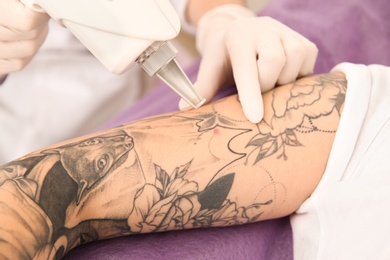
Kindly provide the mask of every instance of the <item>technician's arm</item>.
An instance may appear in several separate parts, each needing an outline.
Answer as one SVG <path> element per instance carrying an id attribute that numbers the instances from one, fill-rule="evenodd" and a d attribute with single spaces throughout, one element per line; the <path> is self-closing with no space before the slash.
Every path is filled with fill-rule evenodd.
<path id="1" fill-rule="evenodd" d="M 198 24 L 201 17 L 207 12 L 217 7 L 227 4 L 233 4 L 240 5 L 244 7 L 246 6 L 246 0 L 215 0 L 211 1 L 207 0 L 188 0 L 186 17 L 189 23 L 196 27 Z"/>
<path id="2" fill-rule="evenodd" d="M 237 96 L 232 96 L 195 110 L 152 117 L 102 132 L 64 142 L 27 155 L 0 168 L 0 258 L 19 259 L 51 259 L 82 243 L 121 235 L 205 227 L 235 225 L 285 216 L 295 211 L 304 200 L 308 198 L 318 183 L 324 171 L 342 110 L 346 88 L 346 81 L 342 74 L 327 74 L 299 80 L 295 83 L 280 87 L 264 94 L 265 113 L 263 121 L 259 125 L 248 122 L 242 112 Z"/>
<path id="3" fill-rule="evenodd" d="M 35 54 L 45 39 L 48 31 L 48 24 L 49 16 L 45 14 L 39 13 L 32 11 L 18 0 L 2 0 L 0 3 L 0 82 L 9 73 L 20 70 L 25 67 Z"/>

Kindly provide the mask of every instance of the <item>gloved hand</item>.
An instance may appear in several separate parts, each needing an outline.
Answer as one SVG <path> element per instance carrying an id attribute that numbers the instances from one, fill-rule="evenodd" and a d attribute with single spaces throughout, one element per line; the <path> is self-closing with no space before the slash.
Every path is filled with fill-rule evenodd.
<path id="1" fill-rule="evenodd" d="M 201 17 L 198 25 L 196 39 L 197 48 L 202 56 L 198 77 L 193 87 L 209 102 L 222 86 L 233 83 L 233 75 L 237 88 L 240 101 L 245 115 L 252 123 L 259 123 L 263 117 L 263 102 L 261 93 L 270 90 L 277 84 L 284 84 L 294 81 L 297 77 L 307 75 L 313 72 L 318 51 L 317 46 L 296 32 L 279 22 L 269 17 L 256 17 L 253 11 L 239 5 L 223 5 L 209 11 Z M 178 104 L 181 109 L 187 108 L 183 100 Z"/>
<path id="2" fill-rule="evenodd" d="M 8 73 L 20 70 L 30 61 L 44 41 L 48 31 L 48 21 L 50 17 L 46 14 L 33 11 L 18 0 L 1 0 L 0 3 L 0 79 L 5 77 Z"/>

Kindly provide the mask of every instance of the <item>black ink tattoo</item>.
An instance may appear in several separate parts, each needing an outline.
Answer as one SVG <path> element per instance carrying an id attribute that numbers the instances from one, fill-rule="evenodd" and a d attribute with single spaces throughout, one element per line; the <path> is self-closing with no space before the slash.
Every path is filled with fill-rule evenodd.
<path id="1" fill-rule="evenodd" d="M 0 220 L 0 246 L 13 247 L 12 257 L 32 259 L 36 258 L 53 259 L 62 257 L 66 252 L 79 244 L 120 235 L 204 227 L 235 225 L 261 220 L 264 214 L 283 205 L 286 191 L 284 185 L 275 181 L 271 173 L 261 164 L 265 159 L 273 157 L 288 161 L 287 147 L 292 148 L 305 146 L 300 137 L 313 133 L 334 134 L 337 126 L 321 125 L 321 119 L 334 115 L 340 116 L 346 93 L 346 81 L 338 76 L 330 74 L 314 77 L 315 83 L 302 80 L 281 89 L 272 90 L 272 103 L 261 124 L 253 125 L 240 118 L 235 118 L 217 107 L 227 100 L 222 99 L 214 103 L 210 112 L 189 111 L 185 116 L 177 113 L 154 117 L 116 128 L 110 133 L 65 145 L 36 152 L 0 168 Z M 205 153 L 179 157 L 175 167 L 167 163 L 164 159 L 177 156 L 179 152 L 168 154 L 171 149 L 180 149 L 180 146 L 197 147 Z M 256 186 L 248 202 L 242 202 L 235 194 L 235 190 L 246 188 L 239 185 L 254 181 Z M 21 232 L 10 232 L 5 221 L 16 222 Z M 169 132 L 177 128 L 177 124 L 184 126 L 180 136 Z M 241 144 L 236 144 L 237 140 L 246 140 Z"/>

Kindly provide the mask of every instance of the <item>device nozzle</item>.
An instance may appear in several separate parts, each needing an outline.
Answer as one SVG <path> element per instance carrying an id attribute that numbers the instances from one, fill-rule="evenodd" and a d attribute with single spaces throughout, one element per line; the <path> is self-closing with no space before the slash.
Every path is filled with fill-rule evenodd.
<path id="1" fill-rule="evenodd" d="M 194 89 L 192 84 L 186 75 L 183 71 L 178 64 L 175 59 L 173 59 L 157 72 L 157 76 L 165 82 L 169 86 L 180 96 L 188 103 L 194 108 L 200 107 L 205 101 L 205 99 L 199 96 L 197 92 Z"/>
<path id="2" fill-rule="evenodd" d="M 195 90 L 190 80 L 178 64 L 175 59 L 177 51 L 170 42 L 157 42 L 150 47 L 141 55 L 137 61 L 146 72 L 151 76 L 155 74 L 181 97 L 194 108 L 200 107 L 206 100 L 199 95 Z"/>

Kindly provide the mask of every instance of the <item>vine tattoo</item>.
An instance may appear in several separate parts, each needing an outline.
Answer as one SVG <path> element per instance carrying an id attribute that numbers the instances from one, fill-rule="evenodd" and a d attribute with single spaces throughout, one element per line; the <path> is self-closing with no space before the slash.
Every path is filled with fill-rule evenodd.
<path id="1" fill-rule="evenodd" d="M 289 161 L 289 149 L 305 146 L 304 135 L 316 134 L 334 134 L 337 126 L 326 124 L 326 118 L 333 116 L 340 117 L 346 91 L 346 80 L 337 75 L 327 74 L 307 79 L 303 79 L 282 88 L 276 88 L 271 92 L 263 122 L 257 125 L 250 124 L 237 113 L 231 113 L 230 109 L 238 108 L 239 97 L 229 97 L 213 103 L 208 110 L 196 110 L 185 113 L 177 113 L 149 118 L 113 129 L 103 134 L 74 141 L 70 143 L 41 150 L 0 167 L 0 247 L 7 248 L 20 259 L 59 259 L 70 249 L 85 242 L 127 234 L 242 224 L 262 220 L 264 215 L 283 205 L 286 190 L 283 183 L 277 182 L 263 162 L 272 158 L 281 161 Z M 251 187 L 242 198 L 237 195 L 248 183 Z M 7 223 L 17 223 L 21 231 L 10 230 Z M 229 101 L 236 106 L 226 106 Z"/>

